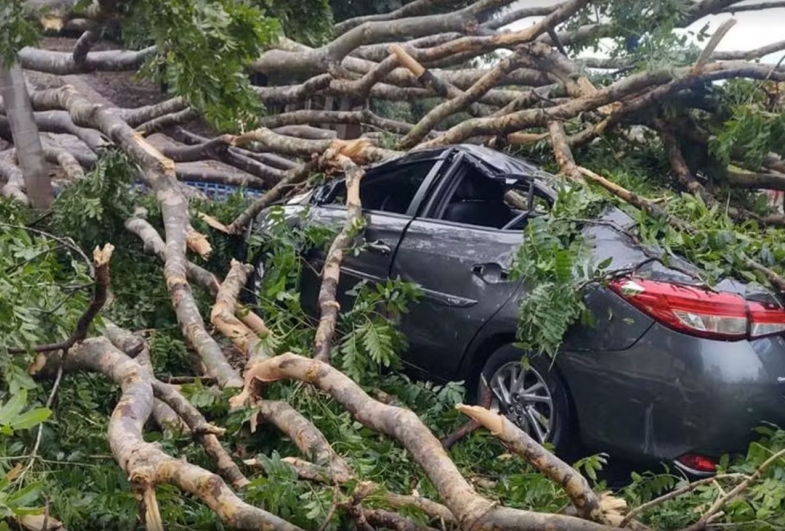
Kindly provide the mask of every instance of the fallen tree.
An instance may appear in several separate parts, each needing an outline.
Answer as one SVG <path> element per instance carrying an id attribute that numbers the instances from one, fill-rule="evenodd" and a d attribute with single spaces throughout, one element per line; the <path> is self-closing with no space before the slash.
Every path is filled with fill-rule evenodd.
<path id="1" fill-rule="evenodd" d="M 305 1 L 297 14 L 284 2 L 270 2 L 265 10 L 239 2 L 79 3 L 16 2 L 1 19 L 3 64 L 19 64 L 29 75 L 30 90 L 2 91 L 0 135 L 9 144 L 0 153 L 0 216 L 3 281 L 0 285 L 1 362 L 9 393 L 0 393 L 0 440 L 13 462 L 0 486 L 0 515 L 30 529 L 213 527 L 244 529 L 385 529 L 606 530 L 620 527 L 710 529 L 715 525 L 740 525 L 754 506 L 767 526 L 783 525 L 782 516 L 762 510 L 776 495 L 755 488 L 772 469 L 782 470 L 782 431 L 769 433 L 767 457 L 754 454 L 726 478 L 740 481 L 729 493 L 700 481 L 664 495 L 641 479 L 615 496 L 602 494 L 593 479 L 596 458 L 571 467 L 496 413 L 482 407 L 458 406 L 472 421 L 464 425 L 452 407 L 461 404 L 463 391 L 411 381 L 397 374 L 383 378 L 380 361 L 347 356 L 352 330 L 337 300 L 343 257 L 352 251 L 365 223 L 360 194 L 365 167 L 415 150 L 462 142 L 488 145 L 536 159 L 583 193 L 640 213 L 641 239 L 648 233 L 711 270 L 785 290 L 782 206 L 760 199 L 785 187 L 785 70 L 780 63 L 759 60 L 784 48 L 777 42 L 753 50 L 717 51 L 732 22 L 720 25 L 702 48 L 678 40 L 676 31 L 712 14 L 754 10 L 778 14 L 776 5 L 703 0 L 682 9 L 666 2 L 630 16 L 633 2 L 572 0 L 550 7 L 513 7 L 510 0 L 416 0 L 382 12 L 361 12 L 315 34 L 327 3 Z M 337 235 L 274 226 L 265 288 L 252 283 L 253 268 L 240 260 L 249 225 L 265 208 L 340 174 L 347 178 L 346 219 Z M 173 95 L 130 108 L 82 85 L 82 73 L 136 71 L 169 87 Z M 317 325 L 310 324 L 297 300 L 297 237 L 325 247 Z M 259 191 L 257 197 L 210 201 L 181 181 L 242 186 Z M 36 43 L 34 24 L 42 22 L 51 33 L 80 31 L 69 52 Z M 11 418 L 25 407 L 20 390 L 41 392 L 53 378 L 52 389 L 29 419 Z M 106 256 L 82 264 L 78 249 L 114 244 L 111 287 Z M 612 43 L 609 59 L 586 57 L 582 51 L 603 37 Z M 23 433 L 49 407 L 57 414 L 30 442 Z M 68 463 L 94 459 L 100 464 L 85 466 L 82 486 Z M 399 347 L 391 338 L 374 346 L 396 361 Z M 706 234 L 729 234 L 724 258 Z M 54 174 L 59 192 L 51 213 L 42 213 L 55 197 L 44 169 Z M 478 428 L 484 427 L 517 457 L 495 459 L 504 450 Z M 659 490 L 677 487 L 675 477 L 655 476 Z M 62 77 L 52 85 L 35 86 L 41 73 Z M 381 325 L 369 308 L 363 316 L 378 336 Z M 248 289 L 256 291 L 257 304 L 245 304 Z M 395 296 L 406 300 L 406 289 L 394 284 Z M 520 205 L 524 198 L 510 193 L 505 200 Z"/>

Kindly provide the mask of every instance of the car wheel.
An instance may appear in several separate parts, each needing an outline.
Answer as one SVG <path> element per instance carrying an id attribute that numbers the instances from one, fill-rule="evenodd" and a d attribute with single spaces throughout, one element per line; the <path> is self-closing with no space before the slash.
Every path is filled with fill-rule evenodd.
<path id="1" fill-rule="evenodd" d="M 483 389 L 483 380 L 490 387 L 490 408 L 504 415 L 539 443 L 549 442 L 553 445 L 557 453 L 564 458 L 572 458 L 577 447 L 576 440 L 575 420 L 567 389 L 555 367 L 551 367 L 551 359 L 545 356 L 527 356 L 520 350 L 511 345 L 506 345 L 492 354 L 483 367 L 478 389 Z M 524 357 L 528 358 L 528 364 L 521 363 Z"/>

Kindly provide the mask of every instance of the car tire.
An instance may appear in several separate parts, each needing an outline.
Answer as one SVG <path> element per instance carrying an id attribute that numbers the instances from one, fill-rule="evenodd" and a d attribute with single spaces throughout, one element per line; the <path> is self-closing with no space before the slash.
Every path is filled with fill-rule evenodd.
<path id="1" fill-rule="evenodd" d="M 508 344 L 498 349 L 487 359 L 478 378 L 477 388 L 478 402 L 482 402 L 483 393 L 486 401 L 490 400 L 490 406 L 504 415 L 532 437 L 536 442 L 548 442 L 554 447 L 556 454 L 565 459 L 574 459 L 579 447 L 577 439 L 576 419 L 567 388 L 549 356 L 535 355 L 528 356 L 518 348 Z M 483 392 L 483 382 L 487 382 L 491 389 Z M 525 366 L 522 362 L 524 356 L 529 361 Z M 533 426 L 534 420 L 539 420 L 538 426 Z M 544 417 L 548 419 L 547 426 L 543 421 Z M 515 394 L 527 396 L 515 398 Z M 509 400 L 501 400 L 508 395 Z"/>

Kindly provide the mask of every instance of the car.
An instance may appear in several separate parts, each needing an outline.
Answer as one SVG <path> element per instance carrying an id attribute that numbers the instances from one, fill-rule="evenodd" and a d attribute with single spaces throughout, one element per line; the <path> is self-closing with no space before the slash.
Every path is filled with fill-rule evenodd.
<path id="1" fill-rule="evenodd" d="M 627 271 L 626 275 L 587 287 L 584 300 L 595 317 L 592 324 L 577 323 L 569 329 L 555 358 L 523 352 L 515 343 L 520 304 L 532 287 L 508 273 L 518 247 L 525 244 L 523 227 L 532 217 L 547 215 L 557 196 L 556 178 L 531 163 L 475 144 L 419 149 L 368 168 L 359 188 L 366 225 L 359 253 L 345 253 L 337 298 L 343 308 L 350 307 L 352 288 L 360 282 L 398 278 L 418 284 L 424 296 L 399 321 L 409 346 L 403 360 L 413 371 L 435 381 L 463 381 L 476 398 L 482 381 L 490 386 L 493 406 L 538 441 L 551 443 L 559 454 L 568 455 L 579 446 L 584 451 L 602 451 L 625 461 L 671 463 L 689 475 L 712 475 L 721 455 L 744 450 L 761 422 L 782 423 L 785 412 L 785 312 L 780 298 L 757 285 L 724 279 L 710 290 L 697 280 L 699 269 L 682 259 L 651 260 L 652 252 L 630 237 L 635 221 L 615 206 L 581 229 L 592 239 L 597 259 L 610 259 L 609 271 Z M 286 219 L 298 220 L 306 210 L 308 222 L 339 228 L 345 218 L 345 181 L 340 177 L 282 204 Z M 312 267 L 304 267 L 300 290 L 304 308 L 318 317 L 317 301 L 324 250 L 303 250 L 303 257 Z M 263 212 L 251 230 L 264 230 L 267 214 Z"/>

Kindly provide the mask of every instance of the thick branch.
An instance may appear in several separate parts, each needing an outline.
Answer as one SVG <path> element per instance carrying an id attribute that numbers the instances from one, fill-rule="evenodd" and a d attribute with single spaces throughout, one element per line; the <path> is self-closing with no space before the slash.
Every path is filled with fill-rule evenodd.
<path id="1" fill-rule="evenodd" d="M 286 125 L 293 125 L 315 123 L 369 125 L 381 130 L 397 134 L 405 134 L 412 130 L 413 125 L 407 123 L 380 117 L 368 109 L 354 111 L 336 111 L 300 110 L 264 117 L 261 121 L 262 126 L 272 129 Z"/>
<path id="2" fill-rule="evenodd" d="M 246 208 L 227 228 L 228 234 L 241 234 L 245 229 L 248 224 L 266 208 L 284 196 L 293 187 L 306 180 L 308 176 L 315 167 L 315 163 L 307 163 L 292 169 L 288 171 L 285 177 L 272 188 Z"/>
<path id="3" fill-rule="evenodd" d="M 780 1 L 763 2 L 755 4 L 737 5 L 733 5 L 719 11 L 720 12 L 735 13 L 747 11 L 755 11 L 779 8 L 785 8 L 785 1 L 780 0 Z"/>
<path id="4" fill-rule="evenodd" d="M 120 466 L 127 474 L 131 485 L 138 491 L 147 493 L 152 491 L 157 483 L 169 483 L 197 497 L 207 504 L 230 528 L 251 530 L 266 529 L 293 531 L 300 529 L 275 516 L 245 503 L 216 475 L 183 460 L 167 456 L 157 445 L 146 442 L 142 435 L 143 426 L 152 409 L 153 393 L 151 378 L 144 369 L 112 346 L 107 340 L 98 338 L 85 341 L 67 357 L 66 366 L 72 369 L 87 369 L 104 374 L 121 386 L 123 393 L 113 413 L 109 427 L 109 441 L 112 452 Z"/>
<path id="5" fill-rule="evenodd" d="M 162 263 L 166 261 L 166 245 L 161 237 L 152 225 L 143 218 L 144 213 L 141 210 L 137 215 L 128 219 L 125 224 L 126 229 L 135 234 L 142 240 L 145 252 L 156 255 Z M 219 286 L 219 282 L 212 273 L 189 261 L 186 264 L 186 273 L 189 280 L 198 284 L 208 291 L 213 297 L 217 293 Z"/>
<path id="6" fill-rule="evenodd" d="M 556 160 L 559 165 L 561 173 L 566 176 L 569 180 L 576 181 L 583 180 L 577 167 L 564 130 L 563 123 L 556 121 L 548 123 L 549 137 Z"/>
<path id="7" fill-rule="evenodd" d="M 268 148 L 273 148 L 277 151 L 296 156 L 310 156 L 314 154 L 322 153 L 332 146 L 337 146 L 341 154 L 345 154 L 357 164 L 366 164 L 398 155 L 398 152 L 374 147 L 368 144 L 367 140 L 345 141 L 336 140 L 328 142 L 322 141 L 308 141 L 283 137 L 265 129 L 255 131 L 235 138 L 235 144 L 254 141 L 259 143 Z M 291 187 L 305 180 L 315 166 L 312 162 L 288 171 L 285 178 L 279 182 L 270 190 L 252 204 L 234 221 L 226 228 L 230 234 L 238 234 L 265 208 L 281 198 Z"/>
<path id="8" fill-rule="evenodd" d="M 728 183 L 732 186 L 742 188 L 776 190 L 785 191 L 785 174 L 779 173 L 754 173 L 738 171 L 729 171 L 727 175 Z"/>
<path id="9" fill-rule="evenodd" d="M 600 523 L 605 522 L 599 500 L 584 477 L 580 473 L 545 449 L 519 428 L 506 418 L 485 408 L 478 406 L 468 406 L 461 404 L 455 407 L 462 413 L 478 421 L 496 437 L 500 439 L 511 451 L 519 455 L 553 481 L 562 487 L 569 497 L 577 510 L 580 517 Z"/>
<path id="10" fill-rule="evenodd" d="M 157 132 L 163 131 L 171 127 L 185 124 L 194 120 L 200 116 L 199 112 L 189 107 L 178 111 L 162 115 L 140 124 L 135 129 L 143 135 L 148 136 Z"/>
<path id="11" fill-rule="evenodd" d="M 251 393 L 250 385 L 256 380 L 267 383 L 289 378 L 311 383 L 332 396 L 348 410 L 360 422 L 366 426 L 398 440 L 410 451 L 416 460 L 423 468 L 442 499 L 457 518 L 462 528 L 479 530 L 506 529 L 510 531 L 519 530 L 531 530 L 548 528 L 578 531 L 608 530 L 612 528 L 584 520 L 560 515 L 548 515 L 499 507 L 478 495 L 447 456 L 440 443 L 422 422 L 416 414 L 406 409 L 383 404 L 374 400 L 349 378 L 325 363 L 290 354 L 283 354 L 257 365 L 251 374 L 246 375 L 247 385 L 242 394 L 232 399 L 232 404 L 236 406 L 246 402 Z"/>
<path id="12" fill-rule="evenodd" d="M 497 84 L 500 78 L 516 66 L 520 58 L 521 50 L 500 61 L 469 89 L 456 97 L 441 104 L 433 109 L 417 123 L 413 130 L 406 135 L 400 142 L 400 146 L 405 149 L 411 148 L 421 141 L 427 134 L 443 120 L 452 115 L 461 111 L 466 108 Z"/>
<path id="13" fill-rule="evenodd" d="M 373 15 L 359 16 L 345 20 L 335 25 L 335 35 L 340 35 L 364 23 L 369 22 L 389 21 L 423 14 L 427 13 L 435 8 L 448 7 L 461 3 L 457 0 L 415 0 L 391 12 Z"/>
<path id="14" fill-rule="evenodd" d="M 143 338 L 117 326 L 109 320 L 104 320 L 106 328 L 104 334 L 112 343 L 116 347 L 132 358 L 141 366 L 148 371 L 150 376 L 154 377 L 152 361 L 147 343 Z M 187 433 L 189 429 L 182 421 L 176 412 L 163 402 L 157 399 L 154 402 L 152 414 L 155 421 L 162 429 L 169 429 L 176 433 Z"/>
<path id="15" fill-rule="evenodd" d="M 73 53 L 67 52 L 60 52 L 26 47 L 18 52 L 19 61 L 23 69 L 59 75 L 77 74 L 95 71 L 135 71 L 151 56 L 156 52 L 156 47 L 150 47 L 137 51 L 116 50 L 89 52 L 80 63 L 75 60 Z"/>
<path id="16" fill-rule="evenodd" d="M 360 201 L 360 182 L 364 174 L 364 170 L 358 166 L 347 156 L 341 155 L 339 151 L 328 150 L 323 157 L 323 163 L 334 165 L 346 174 L 346 217 L 343 227 L 331 244 L 325 259 L 318 299 L 320 314 L 319 324 L 315 333 L 314 350 L 314 358 L 329 364 L 331 343 L 334 335 L 340 306 L 336 300 L 336 294 L 339 281 L 341 264 L 344 253 L 352 241 L 362 229 L 364 224 Z"/>
<path id="17" fill-rule="evenodd" d="M 247 283 L 248 274 L 253 270 L 252 266 L 233 259 L 229 271 L 216 296 L 216 301 L 211 311 L 211 323 L 241 351 L 248 357 L 248 368 L 259 358 L 266 359 L 269 355 L 263 348 L 259 334 L 268 335 L 269 331 L 261 320 L 252 329 L 235 316 L 237 303 L 237 298 L 240 291 Z"/>
<path id="18" fill-rule="evenodd" d="M 163 402 L 180 416 L 189 428 L 196 441 L 202 444 L 207 454 L 215 461 L 219 475 L 231 483 L 235 488 L 240 489 L 251 483 L 242 473 L 227 451 L 222 446 L 217 436 L 223 434 L 225 430 L 210 424 L 196 408 L 172 386 L 154 379 L 151 383 L 155 397 Z"/>
<path id="19" fill-rule="evenodd" d="M 655 90 L 666 89 L 670 91 L 697 81 L 707 81 L 737 77 L 745 77 L 762 79 L 785 80 L 785 72 L 778 72 L 771 67 L 746 63 L 725 62 L 706 65 L 700 75 L 691 74 L 691 67 L 673 70 L 667 70 L 632 75 L 607 87 L 585 97 L 573 99 L 565 103 L 545 109 L 530 109 L 503 116 L 468 120 L 452 128 L 435 139 L 425 143 L 425 147 L 458 143 L 474 136 L 493 134 L 504 134 L 535 126 L 542 126 L 555 119 L 564 120 L 572 118 L 582 112 L 596 109 L 653 86 L 674 80 L 665 87 L 659 87 Z M 654 89 L 645 95 L 654 94 Z"/>
<path id="20" fill-rule="evenodd" d="M 120 116 L 129 126 L 134 127 L 149 121 L 171 113 L 174 113 L 186 109 L 187 105 L 182 98 L 177 97 L 159 103 L 130 109 L 121 109 L 119 112 Z"/>
<path id="21" fill-rule="evenodd" d="M 3 196 L 14 199 L 25 205 L 29 205 L 29 200 L 27 196 L 24 192 L 24 180 L 21 169 L 12 162 L 5 156 L 0 159 L 0 177 L 6 180 L 6 184 L 0 188 L 0 192 Z"/>
<path id="22" fill-rule="evenodd" d="M 463 32 L 474 23 L 481 23 L 480 16 L 485 12 L 509 4 L 513 0 L 481 0 L 463 9 L 444 14 L 405 18 L 391 23 L 385 21 L 367 22 L 353 28 L 321 48 L 311 49 L 288 50 L 274 49 L 263 53 L 253 66 L 254 70 L 268 74 L 282 75 L 280 74 L 296 75 L 306 73 L 310 75 L 321 72 L 327 72 L 332 64 L 336 64 L 358 47 L 367 44 L 413 38 L 434 34 L 454 31 Z"/>
<path id="23" fill-rule="evenodd" d="M 293 408 L 287 402 L 262 400 L 257 406 L 260 416 L 266 421 L 274 425 L 289 437 L 305 456 L 314 461 L 316 465 L 325 468 L 333 482 L 341 484 L 351 480 L 355 476 L 346 461 L 334 451 L 329 442 L 319 430 L 307 419 Z"/>

